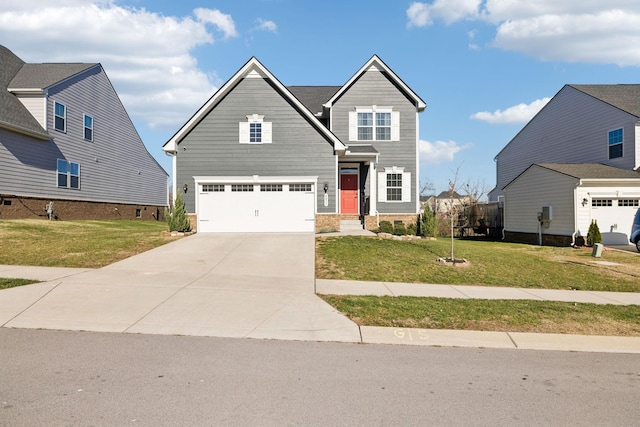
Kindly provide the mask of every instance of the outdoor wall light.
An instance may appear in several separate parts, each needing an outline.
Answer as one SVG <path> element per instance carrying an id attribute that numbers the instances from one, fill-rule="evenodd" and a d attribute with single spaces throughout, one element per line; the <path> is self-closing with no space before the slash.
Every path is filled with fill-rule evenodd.
<path id="1" fill-rule="evenodd" d="M 324 185 L 324 192 L 325 194 L 329 191 L 328 190 L 329 187 L 327 182 L 325 182 Z"/>
<path id="2" fill-rule="evenodd" d="M 583 207 L 587 205 L 588 204 L 588 200 L 587 198 L 583 198 L 582 203 L 582 205 Z"/>
<path id="3" fill-rule="evenodd" d="M 184 193 L 187 193 L 188 189 L 188 185 L 186 182 L 183 186 L 183 188 L 182 188 Z"/>

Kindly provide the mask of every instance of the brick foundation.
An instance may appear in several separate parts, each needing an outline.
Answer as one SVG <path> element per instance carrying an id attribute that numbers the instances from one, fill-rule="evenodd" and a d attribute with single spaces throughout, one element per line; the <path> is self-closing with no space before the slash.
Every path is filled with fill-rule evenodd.
<path id="1" fill-rule="evenodd" d="M 535 245 L 539 245 L 539 235 L 536 233 L 527 233 L 504 231 L 505 236 L 504 241 L 514 243 L 519 243 Z M 567 247 L 571 245 L 572 241 L 572 237 L 570 236 L 545 234 L 543 232 L 542 237 L 542 245 L 546 246 Z"/>
<path id="2" fill-rule="evenodd" d="M 411 223 L 412 224 L 417 226 L 418 218 L 418 214 L 381 214 L 378 216 L 369 216 L 365 217 L 365 226 L 367 230 L 377 231 L 379 222 L 377 221 L 388 221 L 393 224 L 397 221 L 402 221 L 407 228 Z"/>
<path id="3" fill-rule="evenodd" d="M 165 221 L 165 206 L 126 204 L 48 199 L 11 196 L 7 195 L 0 195 L 0 220 L 38 218 L 48 219 L 47 209 L 48 203 L 53 202 L 53 219 L 62 220 L 97 220 L 116 219 L 139 220 L 152 220 Z"/>

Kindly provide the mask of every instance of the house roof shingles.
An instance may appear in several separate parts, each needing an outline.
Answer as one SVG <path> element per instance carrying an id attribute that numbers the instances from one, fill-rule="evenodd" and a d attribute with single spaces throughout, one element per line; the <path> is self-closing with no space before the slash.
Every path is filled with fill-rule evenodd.
<path id="1" fill-rule="evenodd" d="M 579 163 L 538 163 L 537 165 L 544 168 L 573 177 L 579 179 L 640 179 L 640 173 L 637 171 L 623 169 L 601 164 Z"/>
<path id="2" fill-rule="evenodd" d="M 569 85 L 569 86 L 631 114 L 640 118 L 640 84 L 615 84 L 599 85 L 581 84 L 579 85 Z"/>
<path id="3" fill-rule="evenodd" d="M 322 115 L 323 111 L 323 104 L 327 102 L 341 87 L 339 86 L 287 86 L 288 90 L 304 105 L 315 115 Z"/>
<path id="4" fill-rule="evenodd" d="M 8 86 L 9 90 L 22 89 L 44 89 L 97 65 L 93 63 L 47 63 L 33 64 L 25 63 L 12 80 Z"/>

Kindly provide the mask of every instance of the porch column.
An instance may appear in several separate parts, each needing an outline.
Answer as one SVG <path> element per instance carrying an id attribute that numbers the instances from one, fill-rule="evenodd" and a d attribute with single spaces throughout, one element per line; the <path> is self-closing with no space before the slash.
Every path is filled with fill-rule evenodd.
<path id="1" fill-rule="evenodd" d="M 369 211 L 369 215 L 376 215 L 377 207 L 377 188 L 378 190 L 377 179 L 376 164 L 375 160 L 371 160 L 369 168 L 370 168 L 369 173 L 370 180 Z"/>

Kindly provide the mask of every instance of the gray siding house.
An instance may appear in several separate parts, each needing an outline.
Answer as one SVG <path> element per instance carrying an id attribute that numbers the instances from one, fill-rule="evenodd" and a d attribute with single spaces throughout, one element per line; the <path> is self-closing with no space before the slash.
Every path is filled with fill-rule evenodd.
<path id="1" fill-rule="evenodd" d="M 497 184 L 489 195 L 491 200 L 503 200 L 505 204 L 504 230 L 506 240 L 550 244 L 581 244 L 592 220 L 598 223 L 605 244 L 619 244 L 628 240 L 634 214 L 640 206 L 640 175 L 637 171 L 640 166 L 640 85 L 565 85 L 543 109 L 505 146 L 495 158 L 497 169 Z M 553 217 L 538 220 L 544 207 Z"/>
<path id="2" fill-rule="evenodd" d="M 253 57 L 221 87 L 162 148 L 173 157 L 174 194 L 181 192 L 193 226 L 201 232 L 308 232 L 339 229 L 343 221 L 360 220 L 362 227 L 375 230 L 380 220 L 415 222 L 419 211 L 418 113 L 427 108 L 424 103 L 378 56 L 374 56 L 342 86 L 285 86 Z"/>
<path id="3" fill-rule="evenodd" d="M 146 149 L 103 69 L 100 64 L 62 63 L 29 64 L 23 61 L 5 47 L 0 47 L 0 219 L 40 217 L 63 219 L 162 219 L 168 200 L 168 175 Z"/>

